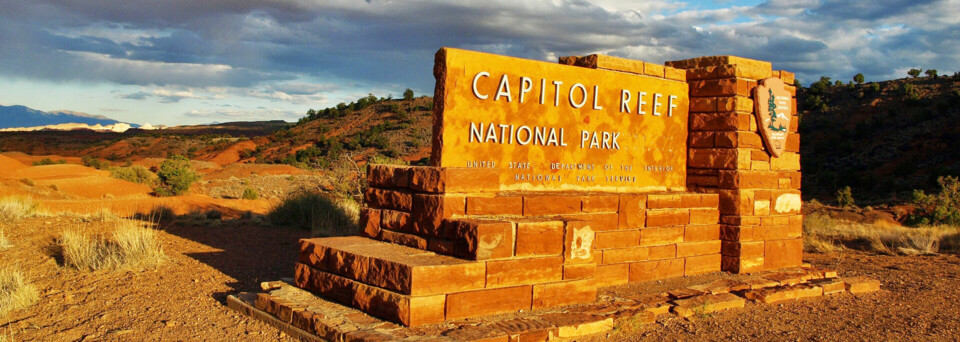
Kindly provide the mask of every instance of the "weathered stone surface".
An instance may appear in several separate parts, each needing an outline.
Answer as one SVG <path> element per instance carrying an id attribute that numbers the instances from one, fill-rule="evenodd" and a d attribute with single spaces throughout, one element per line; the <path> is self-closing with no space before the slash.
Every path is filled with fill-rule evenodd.
<path id="1" fill-rule="evenodd" d="M 700 255 L 719 254 L 721 251 L 721 240 L 712 240 L 710 241 L 687 242 L 677 243 L 677 257 L 700 256 Z"/>
<path id="2" fill-rule="evenodd" d="M 409 168 L 400 166 L 385 165 L 379 164 L 372 164 L 368 169 L 367 180 L 371 186 L 374 186 L 386 188 L 405 188 L 409 186 L 410 175 Z"/>
<path id="3" fill-rule="evenodd" d="M 382 229 L 378 238 L 380 240 L 386 242 L 424 250 L 428 248 L 428 240 L 425 238 L 417 235 L 398 232 L 392 230 Z"/>
<path id="4" fill-rule="evenodd" d="M 684 259 L 672 259 L 634 263 L 630 264 L 629 282 L 637 282 L 671 278 L 683 276 L 684 270 Z"/>
<path id="5" fill-rule="evenodd" d="M 690 288 L 683 289 L 679 289 L 670 291 L 667 292 L 668 297 L 672 299 L 684 299 L 699 296 L 704 294 L 704 291 L 694 289 Z"/>
<path id="6" fill-rule="evenodd" d="M 685 227 L 683 241 L 688 242 L 720 240 L 720 226 L 716 224 L 711 225 L 693 226 L 693 225 Z"/>
<path id="7" fill-rule="evenodd" d="M 803 284 L 799 285 L 768 288 L 747 291 L 744 295 L 748 299 L 764 303 L 772 303 L 803 298 L 818 297 L 824 294 L 823 288 L 819 286 Z"/>
<path id="8" fill-rule="evenodd" d="M 596 232 L 596 239 L 594 248 L 598 249 L 623 248 L 639 245 L 641 234 L 641 230 L 617 230 L 615 231 L 606 231 Z"/>
<path id="9" fill-rule="evenodd" d="M 821 287 L 824 295 L 828 295 L 837 293 L 841 293 L 846 291 L 846 284 L 844 281 L 837 279 L 825 279 L 823 280 L 819 280 L 812 283 L 814 285 Z"/>
<path id="10" fill-rule="evenodd" d="M 719 254 L 685 257 L 685 264 L 684 275 L 688 276 L 709 273 L 721 271 L 722 256 Z"/>
<path id="11" fill-rule="evenodd" d="M 523 211 L 523 216 L 545 216 L 569 214 L 575 214 L 581 212 L 582 201 L 580 196 L 572 195 L 560 195 L 558 196 L 524 196 L 523 201 L 524 206 Z"/>
<path id="12" fill-rule="evenodd" d="M 615 195 L 592 195 L 588 196 L 583 196 L 582 201 L 582 212 L 586 213 L 609 212 L 617 212 L 619 205 L 619 196 Z"/>
<path id="13" fill-rule="evenodd" d="M 593 263 L 595 259 L 594 244 L 596 234 L 591 221 L 567 221 L 564 230 L 564 263 Z"/>
<path id="14" fill-rule="evenodd" d="M 434 162 L 443 167 L 463 167 L 479 161 L 493 161 L 498 167 L 486 169 L 499 171 L 502 190 L 525 190 L 542 191 L 577 190 L 616 191 L 684 190 L 686 185 L 685 148 L 664 149 L 655 153 L 639 153 L 624 146 L 640 146 L 639 138 L 625 132 L 645 132 L 642 143 L 646 146 L 665 146 L 686 141 L 689 94 L 687 82 L 664 79 L 664 66 L 652 65 L 643 72 L 659 77 L 645 77 L 627 73 L 547 63 L 449 48 L 437 52 L 435 71 L 437 79 L 435 136 L 442 137 L 436 141 L 433 151 Z M 618 176 L 636 177 L 636 181 L 624 182 L 615 177 L 605 178 L 602 168 L 578 169 L 574 166 L 551 169 L 550 161 L 559 161 L 598 165 L 637 165 L 632 169 L 618 170 Z M 641 89 L 657 89 L 659 107 L 654 105 L 654 93 L 645 94 L 644 115 L 627 115 L 621 104 L 624 89 L 630 95 L 630 113 L 635 114 L 641 109 L 636 106 Z M 537 159 L 521 170 L 508 168 L 509 163 L 528 155 L 536 155 Z M 638 165 L 662 165 L 672 167 L 666 172 L 648 172 Z M 595 182 L 576 182 L 577 175 L 595 175 Z M 561 81 L 559 95 L 554 90 L 554 84 L 546 82 L 542 85 L 540 79 Z M 582 120 L 581 111 L 590 111 L 590 120 Z M 519 77 L 532 77 L 525 85 Z M 613 137 L 617 133 L 617 146 L 613 146 Z M 586 140 L 579 134 L 588 131 Z M 595 142 L 591 131 L 598 134 Z M 416 171 L 412 183 L 417 184 Z M 560 141 L 569 146 L 558 146 Z M 552 143 L 550 135 L 557 136 Z"/>
<path id="15" fill-rule="evenodd" d="M 602 264 L 612 264 L 634 262 L 645 261 L 649 259 L 650 255 L 650 247 L 628 247 L 630 248 L 608 249 L 602 251 Z"/>
<path id="16" fill-rule="evenodd" d="M 380 226 L 382 229 L 391 230 L 397 232 L 406 232 L 413 233 L 413 228 L 411 214 L 407 212 L 383 209 L 380 212 Z"/>
<path id="17" fill-rule="evenodd" d="M 667 61 L 665 65 L 675 68 L 684 69 L 688 69 L 714 67 L 718 67 L 726 65 L 734 65 L 760 69 L 772 70 L 772 64 L 769 62 L 728 55 L 729 56 L 710 56 L 687 59 L 675 61 Z"/>
<path id="18" fill-rule="evenodd" d="M 450 218 L 455 215 L 464 215 L 466 198 L 462 196 L 446 195 L 420 194 L 414 194 L 412 210 L 414 218 L 414 230 L 419 234 L 441 237 L 441 231 L 443 224 L 443 220 Z"/>
<path id="19" fill-rule="evenodd" d="M 587 303 L 595 301 L 597 296 L 597 285 L 590 279 L 579 280 L 533 285 L 533 295 L 532 308 L 537 309 L 579 303 Z"/>
<path id="20" fill-rule="evenodd" d="M 681 209 L 667 209 L 663 210 L 646 210 L 646 227 L 662 227 L 686 225 L 689 223 L 689 210 Z M 680 206 L 678 202 L 676 206 Z"/>
<path id="21" fill-rule="evenodd" d="M 630 271 L 630 264 L 612 264 L 608 265 L 598 265 L 594 280 L 596 281 L 597 285 L 603 287 L 624 284 L 628 283 Z"/>
<path id="22" fill-rule="evenodd" d="M 644 61 L 628 59 L 605 55 L 592 54 L 587 56 L 579 57 L 561 57 L 561 61 L 565 58 L 572 58 L 571 65 L 595 69 L 603 69 L 631 73 L 639 75 L 644 75 Z"/>
<path id="23" fill-rule="evenodd" d="M 777 269 L 787 267 L 794 267 L 798 266 L 802 263 L 803 243 L 802 237 L 797 239 L 769 241 L 765 241 L 765 249 L 764 258 L 765 262 L 764 269 Z"/>
<path id="24" fill-rule="evenodd" d="M 473 260 L 483 260 L 512 257 L 514 250 L 514 224 L 510 222 L 490 220 L 457 220 L 449 222 L 454 234 L 453 240 L 456 245 L 457 256 Z"/>
<path id="25" fill-rule="evenodd" d="M 568 264 L 563 266 L 563 279 L 566 280 L 591 279 L 594 279 L 597 271 L 597 264 L 589 263 L 591 264 Z"/>
<path id="26" fill-rule="evenodd" d="M 865 277 L 855 277 L 853 278 L 844 278 L 842 279 L 846 285 L 846 290 L 851 293 L 855 294 L 872 292 L 879 291 L 881 284 L 879 280 L 877 280 Z"/>
<path id="27" fill-rule="evenodd" d="M 362 236 L 370 238 L 376 238 L 379 236 L 380 228 L 380 210 L 368 208 L 362 208 L 360 212 L 359 221 L 359 226 Z"/>
<path id="28" fill-rule="evenodd" d="M 466 202 L 466 215 L 516 215 L 518 216 L 523 214 L 523 197 L 517 196 L 496 196 L 492 197 L 467 197 Z"/>
<path id="29" fill-rule="evenodd" d="M 777 282 L 782 286 L 791 286 L 800 284 L 804 282 L 803 278 L 803 274 L 794 272 L 778 272 L 765 275 L 762 277 Z"/>
<path id="30" fill-rule="evenodd" d="M 487 261 L 486 284 L 487 288 L 532 284 L 537 284 L 562 280 L 563 274 L 563 259 L 559 256 L 554 257 L 543 257 Z"/>
<path id="31" fill-rule="evenodd" d="M 766 277 L 753 276 L 742 279 L 742 281 L 745 285 L 749 286 L 749 289 L 759 289 L 773 287 L 781 285 L 778 281 L 765 278 Z"/>
<path id="32" fill-rule="evenodd" d="M 635 229 L 644 227 L 645 223 L 646 195 L 619 195 L 619 221 L 618 225 L 620 229 Z"/>
<path id="33" fill-rule="evenodd" d="M 653 260 L 672 259 L 677 257 L 676 248 L 677 244 L 671 244 L 667 245 L 652 246 L 645 247 L 649 249 L 649 260 Z"/>
<path id="34" fill-rule="evenodd" d="M 366 284 L 391 290 L 403 294 L 417 296 L 424 296 L 449 293 L 483 288 L 485 284 L 486 267 L 483 263 L 472 262 L 393 244 L 379 242 L 358 237 L 335 237 L 329 238 L 304 239 L 300 241 L 301 249 L 299 261 L 312 267 Z"/>
<path id="35" fill-rule="evenodd" d="M 516 223 L 516 244 L 515 255 L 519 257 L 539 255 L 562 255 L 564 243 L 564 222 L 560 221 L 520 221 Z"/>
<path id="36" fill-rule="evenodd" d="M 364 202 L 368 205 L 376 208 L 389 209 L 410 212 L 413 205 L 413 198 L 410 192 L 402 190 L 382 189 L 383 188 L 368 187 L 364 194 Z"/>
<path id="37" fill-rule="evenodd" d="M 600 333 L 612 330 L 614 321 L 613 318 L 571 313 L 557 313 L 555 314 L 546 314 L 541 316 L 541 319 L 557 327 L 557 337 L 564 338 L 570 338 Z"/>
<path id="38" fill-rule="evenodd" d="M 750 285 L 737 280 L 727 279 L 721 279 L 707 284 L 697 285 L 688 288 L 710 294 L 728 293 L 734 291 L 740 291 L 750 289 Z"/>
<path id="39" fill-rule="evenodd" d="M 446 296 L 442 295 L 421 297 L 413 297 L 404 295 L 368 285 L 322 271 L 298 262 L 296 270 L 296 285 L 335 301 L 355 307 L 372 315 L 409 326 L 438 323 L 444 320 L 444 307 Z"/>
<path id="40" fill-rule="evenodd" d="M 443 333 L 443 335 L 454 339 L 458 341 L 485 342 L 509 342 L 509 337 L 507 333 L 489 325 L 461 325 L 454 329 L 449 330 Z"/>
<path id="41" fill-rule="evenodd" d="M 684 231 L 684 227 L 675 227 L 671 228 L 652 228 L 642 229 L 640 235 L 640 246 L 651 246 L 660 245 L 675 244 L 683 241 Z"/>
<path id="42" fill-rule="evenodd" d="M 720 294 L 706 294 L 691 298 L 678 300 L 674 301 L 675 305 L 672 310 L 678 315 L 682 317 L 687 317 L 705 314 L 736 308 L 740 308 L 744 307 L 746 301 L 742 298 L 729 293 L 722 293 Z"/>
<path id="43" fill-rule="evenodd" d="M 520 310 L 530 310 L 532 302 L 532 287 L 528 285 L 522 286 L 455 293 L 447 296 L 446 317 L 448 320 L 510 312 Z"/>

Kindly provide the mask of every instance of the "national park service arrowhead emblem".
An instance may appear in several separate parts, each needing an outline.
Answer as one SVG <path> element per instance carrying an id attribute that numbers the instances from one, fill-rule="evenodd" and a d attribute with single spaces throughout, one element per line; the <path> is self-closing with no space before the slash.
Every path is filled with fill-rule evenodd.
<path id="1" fill-rule="evenodd" d="M 792 116 L 793 100 L 790 93 L 785 89 L 783 81 L 778 78 L 768 78 L 761 81 L 754 91 L 754 102 L 758 124 L 769 154 L 778 158 L 784 151 Z"/>

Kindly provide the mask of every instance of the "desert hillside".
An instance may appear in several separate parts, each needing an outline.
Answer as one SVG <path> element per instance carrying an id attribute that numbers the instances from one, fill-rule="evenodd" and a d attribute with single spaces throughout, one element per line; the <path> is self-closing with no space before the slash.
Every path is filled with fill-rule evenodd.
<path id="1" fill-rule="evenodd" d="M 955 148 L 955 143 L 960 136 L 960 107 L 960 75 L 908 78 L 862 84 L 835 84 L 827 78 L 802 89 L 799 94 L 802 117 L 800 123 L 804 197 L 810 198 L 831 199 L 838 188 L 850 186 L 855 198 L 876 202 L 896 202 L 908 200 L 913 189 L 936 189 L 938 176 L 947 175 L 960 176 L 960 150 Z"/>

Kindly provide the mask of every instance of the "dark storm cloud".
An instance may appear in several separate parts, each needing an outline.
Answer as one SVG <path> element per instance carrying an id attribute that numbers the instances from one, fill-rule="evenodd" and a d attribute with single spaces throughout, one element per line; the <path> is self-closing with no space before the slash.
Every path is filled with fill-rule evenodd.
<path id="1" fill-rule="evenodd" d="M 429 91 L 432 87 L 432 54 L 441 46 L 459 47 L 534 59 L 554 59 L 559 56 L 604 53 L 656 62 L 707 55 L 730 54 L 773 61 L 775 67 L 798 71 L 806 82 L 824 75 L 845 79 L 859 69 L 871 78 L 894 77 L 904 68 L 934 63 L 942 68 L 960 68 L 953 57 L 958 51 L 958 20 L 952 17 L 960 0 L 835 1 L 831 0 L 770 0 L 753 7 L 734 7 L 716 10 L 694 10 L 655 1 L 609 8 L 587 0 L 547 2 L 488 1 L 481 4 L 467 1 L 326 1 L 322 2 L 249 0 L 102 1 L 98 0 L 44 1 L 0 0 L 0 74 L 28 78 L 99 81 L 144 85 L 171 85 L 193 87 L 244 87 L 285 82 L 307 76 L 326 77 Z M 282 91 L 256 93 L 297 95 Z"/>

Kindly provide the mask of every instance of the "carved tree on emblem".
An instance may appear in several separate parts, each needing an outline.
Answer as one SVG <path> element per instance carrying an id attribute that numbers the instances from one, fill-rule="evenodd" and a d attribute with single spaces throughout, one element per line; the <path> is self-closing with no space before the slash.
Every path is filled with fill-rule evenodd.
<path id="1" fill-rule="evenodd" d="M 777 107 L 775 94 L 773 92 L 773 88 L 769 89 L 768 108 L 769 113 L 770 117 L 770 123 L 768 127 L 773 131 L 786 131 L 786 128 L 780 123 L 779 127 L 775 126 L 778 117 L 778 113 L 776 111 Z"/>

